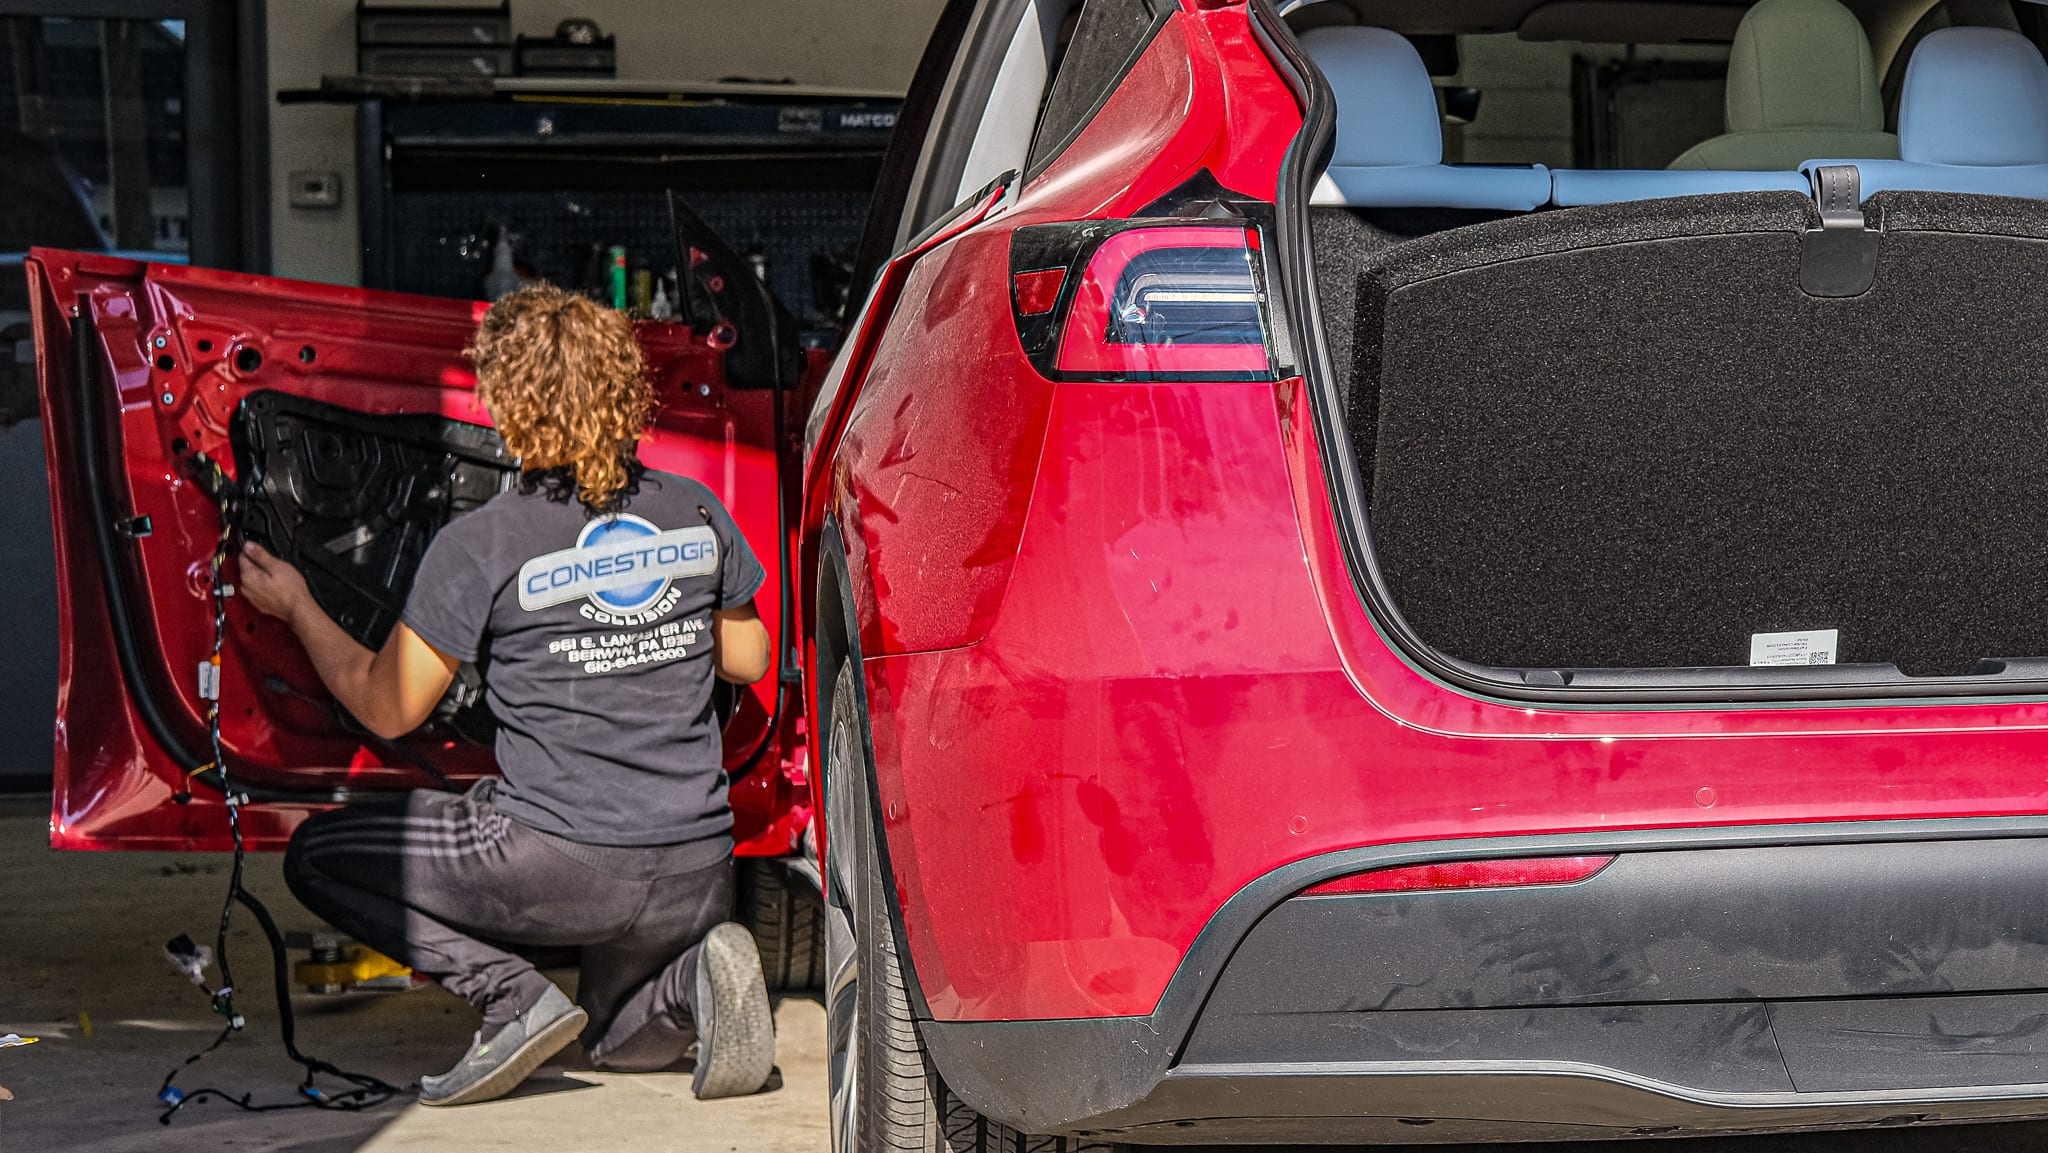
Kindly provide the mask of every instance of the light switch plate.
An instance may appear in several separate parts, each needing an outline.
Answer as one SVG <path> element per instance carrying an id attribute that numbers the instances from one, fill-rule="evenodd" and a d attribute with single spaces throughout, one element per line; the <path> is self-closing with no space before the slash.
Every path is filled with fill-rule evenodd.
<path id="1" fill-rule="evenodd" d="M 288 175 L 288 200 L 291 207 L 314 209 L 339 209 L 342 202 L 342 180 L 339 172 L 324 170 L 295 170 Z"/>

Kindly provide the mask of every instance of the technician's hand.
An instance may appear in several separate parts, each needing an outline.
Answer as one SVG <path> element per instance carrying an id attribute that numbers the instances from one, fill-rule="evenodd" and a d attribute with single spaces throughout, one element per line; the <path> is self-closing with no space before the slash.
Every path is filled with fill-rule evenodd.
<path id="1" fill-rule="evenodd" d="M 245 543 L 242 549 L 237 595 L 265 614 L 291 622 L 303 606 L 311 603 L 311 596 L 303 576 L 296 568 L 255 543 Z"/>

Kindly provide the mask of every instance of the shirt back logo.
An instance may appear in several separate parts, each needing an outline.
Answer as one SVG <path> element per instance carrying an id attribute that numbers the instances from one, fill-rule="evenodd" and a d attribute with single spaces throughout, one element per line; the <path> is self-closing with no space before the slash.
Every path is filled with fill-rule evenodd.
<path id="1" fill-rule="evenodd" d="M 531 558 L 518 573 L 518 599 L 522 611 L 535 611 L 585 597 L 601 612 L 624 615 L 644 610 L 657 603 L 675 579 L 715 574 L 719 566 L 717 534 L 707 525 L 664 531 L 639 516 L 624 514 L 592 521 L 581 530 L 575 547 Z"/>

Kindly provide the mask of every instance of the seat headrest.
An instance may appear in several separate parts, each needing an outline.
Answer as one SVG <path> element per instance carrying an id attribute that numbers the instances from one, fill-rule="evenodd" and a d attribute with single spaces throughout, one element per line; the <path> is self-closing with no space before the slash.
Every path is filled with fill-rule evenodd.
<path id="1" fill-rule="evenodd" d="M 1725 122 L 1729 133 L 1815 128 L 1881 133 L 1885 124 L 1881 92 L 1866 34 L 1855 16 L 1837 0 L 1759 0 L 1741 19 L 1732 47 L 1726 86 Z"/>
<path id="2" fill-rule="evenodd" d="M 1298 37 L 1303 49 L 1326 75 L 1335 93 L 1338 111 L 1332 167 L 1430 165 L 1442 163 L 1441 122 L 1433 85 L 1421 55 L 1405 37 L 1387 29 L 1357 26 L 1335 26 L 1312 29 Z"/>
<path id="3" fill-rule="evenodd" d="M 1907 162 L 1973 166 L 2048 165 L 2048 64 L 2040 50 L 2018 32 L 1990 27 L 1955 27 L 1932 32 L 1919 43 L 1909 60 L 1900 106 L 1900 157 Z"/>

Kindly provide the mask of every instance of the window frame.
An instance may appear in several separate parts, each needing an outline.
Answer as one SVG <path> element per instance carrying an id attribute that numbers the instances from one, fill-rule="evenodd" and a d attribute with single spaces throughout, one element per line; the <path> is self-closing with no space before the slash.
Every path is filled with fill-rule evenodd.
<path id="1" fill-rule="evenodd" d="M 1041 135 L 1045 128 L 1043 117 L 1050 96 L 1065 74 L 1066 53 L 1058 60 L 1049 78 L 1045 97 L 1041 99 L 1041 120 L 1028 153 L 1022 181 L 1026 186 L 1053 165 L 1094 120 L 1108 101 L 1122 86 L 1139 60 L 1143 57 L 1180 7 L 1172 0 L 1133 0 L 1151 11 L 1151 19 L 1128 54 L 1070 129 L 1041 155 Z M 1085 19 L 1087 5 L 1097 0 L 1082 0 L 1080 7 Z"/>
<path id="2" fill-rule="evenodd" d="M 240 271 L 269 272 L 270 198 L 267 86 L 267 35 L 263 0 L 0 0 L 0 17 L 129 20 L 184 20 L 186 28 L 185 127 L 189 206 L 189 259 L 191 265 Z"/>
<path id="3" fill-rule="evenodd" d="M 953 210 L 960 203 L 956 193 L 972 149 L 973 135 L 987 108 L 1003 59 L 1032 0 L 955 0 L 973 9 L 943 77 L 931 114 L 919 138 L 908 194 L 892 230 L 891 254 L 902 250 L 908 242 Z M 906 103 L 917 101 L 919 95 L 914 89 Z"/>

